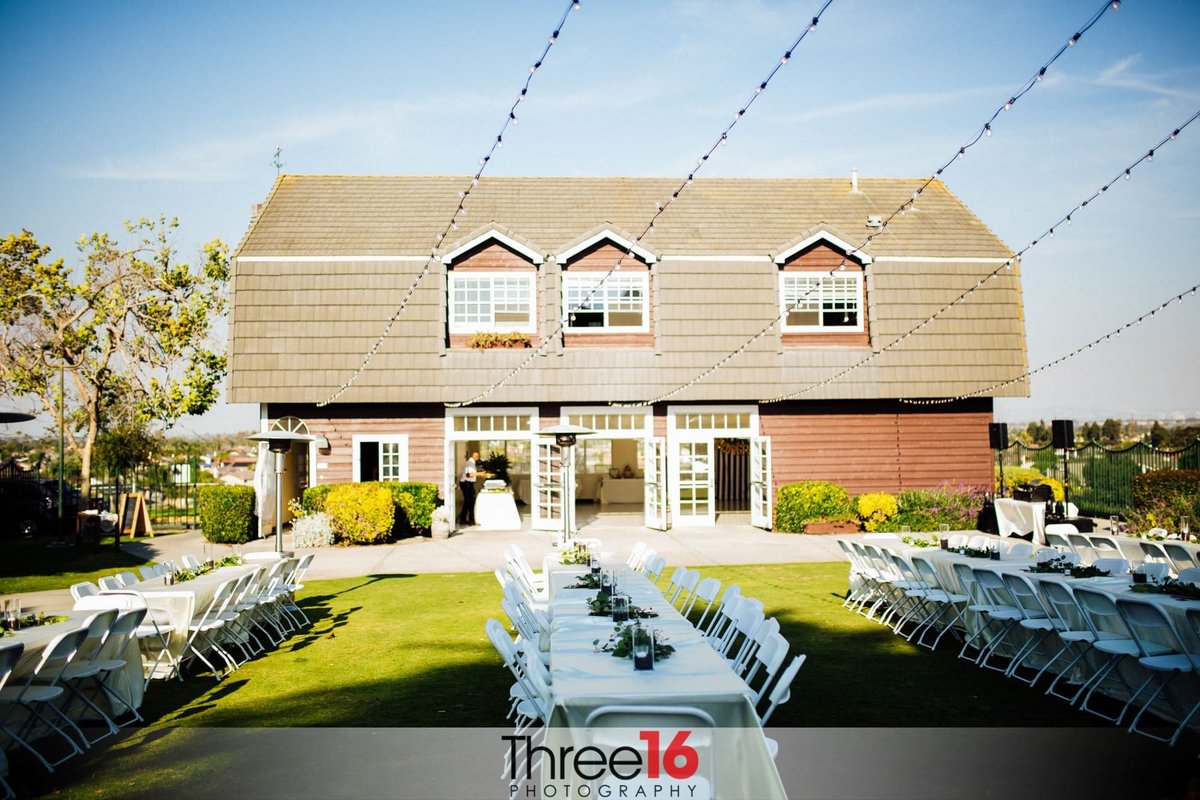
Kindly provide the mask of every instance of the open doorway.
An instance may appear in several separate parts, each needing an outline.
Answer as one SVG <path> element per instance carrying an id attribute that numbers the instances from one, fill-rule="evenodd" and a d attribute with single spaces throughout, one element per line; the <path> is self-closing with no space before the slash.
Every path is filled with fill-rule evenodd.
<path id="1" fill-rule="evenodd" d="M 718 514 L 748 514 L 750 510 L 750 442 L 748 438 L 716 438 L 715 443 L 714 475 L 716 510 Z"/>

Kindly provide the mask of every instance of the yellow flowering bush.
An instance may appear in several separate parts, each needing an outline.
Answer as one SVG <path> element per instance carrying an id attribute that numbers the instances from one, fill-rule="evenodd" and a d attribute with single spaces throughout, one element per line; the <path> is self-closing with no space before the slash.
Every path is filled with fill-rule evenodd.
<path id="1" fill-rule="evenodd" d="M 871 532 L 875 531 L 879 525 L 898 513 L 898 504 L 896 498 L 889 494 L 880 492 L 863 494 L 857 500 L 857 511 L 865 530 Z"/>

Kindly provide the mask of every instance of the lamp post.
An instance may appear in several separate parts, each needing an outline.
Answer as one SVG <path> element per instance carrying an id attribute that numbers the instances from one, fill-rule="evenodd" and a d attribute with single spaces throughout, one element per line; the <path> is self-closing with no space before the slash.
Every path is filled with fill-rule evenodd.
<path id="1" fill-rule="evenodd" d="M 58 491 L 57 504 L 58 527 L 57 534 L 60 539 L 64 537 L 64 473 L 65 439 L 65 368 L 78 366 L 68 362 L 64 353 L 59 364 L 50 364 L 47 357 L 53 349 L 50 343 L 42 344 L 42 355 L 44 363 L 58 370 L 59 376 L 58 421 L 59 434 L 57 487 Z M 119 542 L 119 534 L 117 540 Z"/>
<path id="2" fill-rule="evenodd" d="M 275 531 L 275 552 L 282 557 L 282 477 L 285 467 L 285 457 L 290 450 L 294 442 L 312 442 L 315 437 L 308 435 L 276 430 L 277 431 L 262 432 L 251 435 L 246 438 L 257 443 L 266 443 L 269 449 L 274 455 L 274 466 L 276 478 L 275 494 L 276 506 Z"/>
<path id="3" fill-rule="evenodd" d="M 538 432 L 542 436 L 554 436 L 556 444 L 562 449 L 560 461 L 563 490 L 563 507 L 562 511 L 563 527 L 563 541 L 574 538 L 576 532 L 574 528 L 575 506 L 575 489 L 574 482 L 569 480 L 570 472 L 570 460 L 573 456 L 573 448 L 579 436 L 592 435 L 596 431 L 580 426 L 565 424 L 550 427 Z"/>

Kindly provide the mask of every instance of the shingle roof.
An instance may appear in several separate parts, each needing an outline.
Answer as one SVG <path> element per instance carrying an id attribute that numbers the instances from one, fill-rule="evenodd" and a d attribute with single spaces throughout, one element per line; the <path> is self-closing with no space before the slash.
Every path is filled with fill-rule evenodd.
<path id="1" fill-rule="evenodd" d="M 868 215 L 888 216 L 924 181 L 860 178 L 855 193 L 846 179 L 697 179 L 658 221 L 643 244 L 666 259 L 654 265 L 656 348 L 610 350 L 552 348 L 488 402 L 587 402 L 646 399 L 687 381 L 745 342 L 778 314 L 778 268 L 769 258 L 822 229 L 857 246 L 873 233 L 867 277 L 871 347 L 880 348 L 938 310 L 1013 253 L 939 181 L 925 189 L 912 212 L 896 217 L 883 233 L 866 226 Z M 228 394 L 232 402 L 313 402 L 325 400 L 357 368 L 395 310 L 457 207 L 465 177 L 288 176 L 280 178 L 236 251 Z M 1026 369 L 1019 275 L 1015 266 L 898 347 L 809 398 L 939 397 L 956 395 L 1015 377 Z M 493 227 L 549 257 L 604 227 L 621 232 L 642 232 L 655 209 L 679 184 L 669 179 L 484 177 L 467 200 L 468 213 L 439 253 Z M 508 373 L 529 351 L 464 351 L 445 348 L 445 271 L 439 261 L 425 277 L 368 370 L 340 400 L 347 402 L 438 402 L 463 399 Z M 751 400 L 786 394 L 860 360 L 871 349 L 838 347 L 783 347 L 777 330 L 675 400 Z M 558 317 L 557 266 L 550 260 L 539 268 L 545 299 L 538 311 L 543 331 Z M 997 394 L 1026 395 L 1023 381 Z"/>

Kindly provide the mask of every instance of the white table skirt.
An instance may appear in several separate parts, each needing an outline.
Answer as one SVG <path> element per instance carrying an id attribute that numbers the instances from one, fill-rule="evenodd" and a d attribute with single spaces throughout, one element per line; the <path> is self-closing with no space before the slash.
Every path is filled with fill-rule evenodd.
<path id="1" fill-rule="evenodd" d="M 1006 538 L 1012 534 L 1025 535 L 1032 531 L 1034 535 L 1033 542 L 1037 544 L 1045 544 L 1045 504 L 1014 500 L 1010 498 L 996 498 L 994 505 L 999 535 Z"/>
<path id="2" fill-rule="evenodd" d="M 86 610 L 56 612 L 69 616 L 68 621 L 24 629 L 0 640 L 5 644 L 20 642 L 24 645 L 24 650 L 7 685 L 11 687 L 21 686 L 36 667 L 46 648 L 59 634 L 84 627 L 84 621 L 98 611 Z M 106 680 L 117 693 L 129 699 L 135 708 L 140 708 L 144 692 L 142 656 L 136 639 L 131 638 L 119 657 L 125 661 L 125 667 L 121 670 L 110 674 Z M 112 713 L 119 715 L 126 711 L 119 703 L 110 702 Z M 105 695 L 106 700 L 112 700 Z"/>
<path id="3" fill-rule="evenodd" d="M 482 491 L 476 496 L 474 510 L 474 517 L 477 524 L 485 530 L 521 530 L 521 520 L 511 491 L 504 491 Z"/>
<path id="4" fill-rule="evenodd" d="M 600 485 L 599 495 L 601 504 L 615 503 L 640 504 L 644 503 L 644 480 L 635 478 L 625 479 L 604 478 Z"/>
<path id="5" fill-rule="evenodd" d="M 605 705 L 640 706 L 689 706 L 710 713 L 719 729 L 712 733 L 711 766 L 715 778 L 714 797 L 785 798 L 784 790 L 756 716 L 749 687 L 705 641 L 696 629 L 662 598 L 661 592 L 639 573 L 628 571 L 618 577 L 618 591 L 629 596 L 634 605 L 659 611 L 660 616 L 643 620 L 642 624 L 662 632 L 676 651 L 649 671 L 634 671 L 631 659 L 615 658 L 610 652 L 597 652 L 594 640 L 604 643 L 615 629 L 610 618 L 590 616 L 587 602 L 598 590 L 567 588 L 578 576 L 565 571 L 552 573 L 550 670 L 554 704 L 549 741 L 579 746 L 589 739 L 584 723 L 591 712 Z"/>

